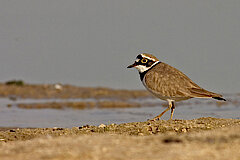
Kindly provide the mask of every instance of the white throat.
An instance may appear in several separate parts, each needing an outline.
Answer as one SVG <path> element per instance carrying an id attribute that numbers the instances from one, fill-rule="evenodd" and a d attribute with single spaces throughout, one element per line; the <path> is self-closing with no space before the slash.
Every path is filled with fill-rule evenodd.
<path id="1" fill-rule="evenodd" d="M 148 70 L 157 64 L 159 61 L 156 61 L 156 62 L 152 64 L 152 65 L 148 67 L 143 65 L 139 65 L 135 66 L 136 69 L 141 73 L 142 73 Z"/>
<path id="2" fill-rule="evenodd" d="M 138 65 L 134 67 L 141 73 L 145 72 L 146 71 L 152 67 L 150 66 L 151 67 L 147 67 L 143 65 Z"/>

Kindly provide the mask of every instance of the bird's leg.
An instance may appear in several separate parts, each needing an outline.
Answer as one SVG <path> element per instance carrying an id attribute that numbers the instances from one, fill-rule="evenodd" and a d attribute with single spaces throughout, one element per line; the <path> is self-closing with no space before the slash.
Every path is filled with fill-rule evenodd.
<path id="1" fill-rule="evenodd" d="M 162 115 L 166 113 L 166 112 L 172 108 L 172 104 L 169 100 L 169 107 L 160 114 L 152 119 L 154 120 L 152 121 L 159 120 Z"/>
<path id="2" fill-rule="evenodd" d="M 172 120 L 175 108 L 175 106 L 174 101 L 171 101 L 171 107 L 172 105 L 171 110 L 171 115 L 170 120 Z"/>

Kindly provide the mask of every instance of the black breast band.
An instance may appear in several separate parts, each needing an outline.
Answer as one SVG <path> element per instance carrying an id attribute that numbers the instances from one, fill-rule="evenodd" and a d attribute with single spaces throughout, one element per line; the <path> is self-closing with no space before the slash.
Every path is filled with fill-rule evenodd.
<path id="1" fill-rule="evenodd" d="M 143 81 L 143 79 L 146 73 L 155 66 L 160 63 L 162 63 L 160 61 L 153 66 L 147 70 L 141 73 L 142 72 L 139 72 L 141 81 Z"/>

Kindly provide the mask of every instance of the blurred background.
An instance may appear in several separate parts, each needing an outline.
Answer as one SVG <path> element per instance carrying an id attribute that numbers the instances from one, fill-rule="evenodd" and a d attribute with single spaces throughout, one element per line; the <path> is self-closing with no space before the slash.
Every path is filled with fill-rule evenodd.
<path id="1" fill-rule="evenodd" d="M 189 0 L 150 0 L 146 1 L 142 0 L 90 0 L 50 0 L 9 0 L 0 2 L 0 81 L 5 81 L 11 79 L 21 79 L 29 83 L 53 83 L 57 82 L 83 86 L 98 86 L 125 89 L 143 89 L 136 70 L 129 70 L 125 67 L 132 63 L 138 54 L 144 52 L 152 53 L 161 60 L 179 69 L 204 88 L 221 93 L 234 93 L 240 91 L 240 66 L 239 62 L 240 56 L 240 23 L 239 19 L 240 13 L 240 0 L 213 0 L 209 1 Z"/>
<path id="2" fill-rule="evenodd" d="M 213 92 L 222 93 L 228 102 L 222 102 L 211 100 L 193 99 L 178 103 L 181 109 L 176 109 L 174 119 L 190 119 L 202 117 L 231 118 L 239 119 L 240 73 L 240 20 L 240 0 L 234 0 L 147 0 L 59 0 L 8 0 L 0 2 L 0 127 L 52 127 L 56 126 L 65 127 L 79 126 L 87 124 L 97 125 L 102 124 L 144 121 L 159 114 L 167 105 L 162 101 L 150 96 L 141 83 L 137 70 L 133 69 L 127 69 L 128 65 L 133 63 L 137 55 L 144 52 L 153 54 L 161 60 L 179 69 L 202 87 Z M 165 114 L 162 119 L 168 119 L 170 114 Z M 132 90 L 114 90 L 107 88 Z"/>

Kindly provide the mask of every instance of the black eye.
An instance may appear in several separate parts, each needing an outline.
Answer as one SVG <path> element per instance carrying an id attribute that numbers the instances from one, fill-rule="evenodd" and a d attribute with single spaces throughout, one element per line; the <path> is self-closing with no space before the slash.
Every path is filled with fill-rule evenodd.
<path id="1" fill-rule="evenodd" d="M 148 60 L 146 59 L 142 59 L 141 62 L 143 63 L 147 63 Z"/>

